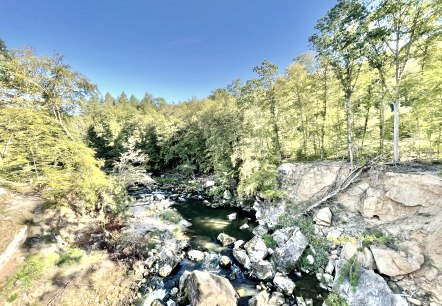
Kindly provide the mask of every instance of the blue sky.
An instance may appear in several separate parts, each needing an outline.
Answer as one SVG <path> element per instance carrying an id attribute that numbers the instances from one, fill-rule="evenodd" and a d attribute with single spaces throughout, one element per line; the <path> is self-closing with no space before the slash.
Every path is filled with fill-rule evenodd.
<path id="1" fill-rule="evenodd" d="M 122 91 L 141 97 L 147 92 L 164 97 L 170 102 L 184 101 L 194 96 L 201 98 L 207 96 L 213 90 L 226 85 L 236 78 L 244 80 L 253 77 L 252 69 L 266 59 L 278 65 L 281 73 L 296 56 L 309 50 L 308 38 L 313 32 L 315 23 L 335 4 L 332 0 L 143 0 L 0 0 L 0 36 L 9 48 L 32 47 L 38 52 L 47 54 L 57 52 L 65 55 L 65 61 L 98 85 L 101 92 L 116 95 Z"/>

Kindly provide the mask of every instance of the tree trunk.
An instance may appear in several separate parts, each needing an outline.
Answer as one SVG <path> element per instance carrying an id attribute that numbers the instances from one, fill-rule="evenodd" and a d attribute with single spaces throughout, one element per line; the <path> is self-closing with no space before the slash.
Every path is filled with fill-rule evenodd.
<path id="1" fill-rule="evenodd" d="M 320 156 L 321 160 L 324 159 L 325 151 L 324 145 L 325 131 L 326 118 L 327 108 L 327 97 L 328 93 L 327 80 L 327 67 L 325 67 L 324 74 L 324 88 L 323 107 L 322 117 L 321 136 L 321 151 Z"/>
<path id="2" fill-rule="evenodd" d="M 347 135 L 348 151 L 349 159 L 351 167 L 353 167 L 353 152 L 352 135 L 351 116 L 351 93 L 347 92 L 346 95 L 347 115 Z"/>

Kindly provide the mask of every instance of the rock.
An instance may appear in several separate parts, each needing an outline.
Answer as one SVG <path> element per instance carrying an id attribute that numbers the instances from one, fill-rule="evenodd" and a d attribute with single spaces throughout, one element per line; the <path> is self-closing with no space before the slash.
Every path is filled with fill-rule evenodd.
<path id="1" fill-rule="evenodd" d="M 334 265 L 332 261 L 329 261 L 326 267 L 325 268 L 325 272 L 329 274 L 332 274 L 334 270 Z"/>
<path id="2" fill-rule="evenodd" d="M 169 275 L 172 271 L 173 270 L 171 266 L 170 265 L 166 265 L 162 267 L 159 270 L 159 274 L 161 277 L 165 277 Z"/>
<path id="3" fill-rule="evenodd" d="M 239 227 L 240 230 L 244 230 L 249 228 L 249 225 L 246 223 Z"/>
<path id="4" fill-rule="evenodd" d="M 192 306 L 212 306 L 214 305 L 237 306 L 237 298 L 235 290 L 226 278 L 214 275 L 210 273 L 201 271 L 194 271 L 187 276 L 186 285 L 187 295 Z"/>
<path id="5" fill-rule="evenodd" d="M 272 293 L 268 303 L 268 305 L 275 306 L 279 306 L 284 304 L 285 303 L 285 299 L 283 294 L 279 292 L 276 291 Z"/>
<path id="6" fill-rule="evenodd" d="M 253 261 L 252 259 L 250 268 L 251 274 L 252 276 L 260 280 L 269 280 L 273 278 L 274 274 L 274 270 L 272 265 L 269 261 L 263 260 Z"/>
<path id="7" fill-rule="evenodd" d="M 7 192 L 5 188 L 0 187 L 0 196 L 5 195 Z"/>
<path id="8" fill-rule="evenodd" d="M 215 181 L 211 180 L 208 180 L 206 181 L 204 186 L 207 188 L 215 186 Z"/>
<path id="9" fill-rule="evenodd" d="M 407 301 L 412 304 L 415 305 L 419 306 L 422 305 L 422 302 L 414 298 L 408 297 L 407 296 Z"/>
<path id="10" fill-rule="evenodd" d="M 237 219 L 237 213 L 233 213 L 231 214 L 230 214 L 227 216 L 228 220 L 233 221 Z"/>
<path id="11" fill-rule="evenodd" d="M 307 263 L 310 265 L 313 265 L 315 261 L 314 257 L 310 254 L 306 256 Z"/>
<path id="12" fill-rule="evenodd" d="M 372 270 L 376 269 L 376 264 L 372 253 L 369 248 L 364 248 L 361 252 L 359 249 L 356 243 L 351 242 L 347 242 L 343 247 L 341 251 L 341 258 L 348 261 L 351 258 L 356 255 L 356 258 L 359 263 L 359 264 L 366 269 Z"/>
<path id="13" fill-rule="evenodd" d="M 344 298 L 349 305 L 380 306 L 406 306 L 409 304 L 398 294 L 393 294 L 391 290 L 384 279 L 379 275 L 370 270 L 362 268 L 357 287 L 354 289 L 349 282 L 348 277 L 344 279 L 343 283 L 339 285 L 339 280 L 340 270 L 344 264 L 344 260 L 337 261 L 336 270 L 336 275 L 334 281 L 334 288 L 340 296 Z"/>
<path id="14" fill-rule="evenodd" d="M 176 287 L 172 288 L 172 290 L 171 288 L 170 293 L 172 297 L 176 297 L 178 295 L 179 291 L 180 290 Z"/>
<path id="15" fill-rule="evenodd" d="M 244 247 L 247 251 L 247 255 L 248 254 L 251 261 L 258 261 L 263 259 L 268 253 L 267 248 L 264 241 L 261 237 L 255 236 L 249 241 L 244 245 Z"/>
<path id="16" fill-rule="evenodd" d="M 18 231 L 12 240 L 7 246 L 5 250 L 0 255 L 0 268 L 2 268 L 2 266 L 6 264 L 16 251 L 23 245 L 27 238 L 28 232 L 28 228 L 29 227 L 25 226 Z"/>
<path id="17" fill-rule="evenodd" d="M 186 220 L 182 219 L 181 221 L 180 219 L 179 225 L 183 227 L 188 227 L 192 226 L 192 224 Z"/>
<path id="18" fill-rule="evenodd" d="M 302 296 L 296 296 L 296 304 L 299 306 L 307 306 L 306 302 Z"/>
<path id="19" fill-rule="evenodd" d="M 241 248 L 241 247 L 245 242 L 242 240 L 238 240 L 234 242 L 234 249 L 238 249 Z"/>
<path id="20" fill-rule="evenodd" d="M 262 225 L 259 225 L 252 230 L 254 231 L 252 231 L 255 236 L 260 236 L 260 237 L 268 233 L 268 230 L 266 226 Z"/>
<path id="21" fill-rule="evenodd" d="M 224 267 L 227 267 L 231 265 L 231 259 L 227 256 L 221 256 L 220 261 L 220 265 Z"/>
<path id="22" fill-rule="evenodd" d="M 315 215 L 314 219 L 313 219 L 316 224 L 321 226 L 325 226 L 327 227 L 331 225 L 332 219 L 332 213 L 329 207 L 325 207 L 321 209 L 315 214 Z"/>
<path id="23" fill-rule="evenodd" d="M 248 305 L 251 306 L 269 306 L 269 295 L 267 291 L 263 290 L 264 291 L 261 291 L 256 295 L 250 299 Z"/>
<path id="24" fill-rule="evenodd" d="M 276 273 L 276 274 L 273 280 L 274 285 L 278 288 L 283 291 L 283 293 L 290 296 L 293 292 L 295 288 L 295 283 L 289 278 L 285 276 L 280 273 Z"/>
<path id="25" fill-rule="evenodd" d="M 307 240 L 298 227 L 290 227 L 281 229 L 274 232 L 272 236 L 275 241 L 277 245 L 271 258 L 272 262 L 277 270 L 282 273 L 287 274 L 291 272 L 295 267 L 298 260 L 304 251 L 308 244 Z"/>
<path id="26" fill-rule="evenodd" d="M 156 258 L 153 256 L 151 256 L 147 258 L 144 262 L 144 263 L 149 269 L 152 268 L 153 264 L 156 262 Z"/>
<path id="27" fill-rule="evenodd" d="M 199 261 L 203 260 L 205 256 L 203 252 L 198 250 L 192 250 L 188 251 L 188 256 L 190 260 L 195 261 Z"/>
<path id="28" fill-rule="evenodd" d="M 282 164 L 278 167 L 277 174 L 278 187 L 287 192 L 288 197 L 296 203 L 300 203 L 313 202 L 322 198 L 326 195 L 333 186 L 336 186 L 343 182 L 347 175 L 351 172 L 351 168 L 349 164 L 340 162 L 316 162 L 314 163 L 286 163 Z"/>
<path id="29" fill-rule="evenodd" d="M 285 203 L 281 202 L 266 201 L 262 202 L 260 201 L 256 201 L 253 206 L 253 208 L 256 212 L 255 214 L 256 218 L 260 225 L 265 225 L 269 228 L 273 228 L 279 224 L 279 220 L 280 216 L 284 213 L 286 208 Z"/>
<path id="30" fill-rule="evenodd" d="M 409 254 L 402 253 L 389 249 L 371 246 L 370 248 L 373 254 L 376 265 L 380 273 L 386 275 L 393 277 L 408 274 L 419 269 L 424 262 L 424 257 L 421 252 L 418 246 L 410 243 L 407 252 Z"/>
<path id="31" fill-rule="evenodd" d="M 223 246 L 227 246 L 233 244 L 236 240 L 235 238 L 223 233 L 221 233 L 217 236 L 217 240 L 220 241 Z"/>
<path id="32" fill-rule="evenodd" d="M 167 306 L 177 306 L 178 305 L 175 301 L 170 299 L 170 301 L 169 299 L 166 303 Z"/>
<path id="33" fill-rule="evenodd" d="M 230 191 L 229 190 L 225 190 L 223 194 L 223 199 L 226 200 L 230 200 L 232 199 L 232 195 Z"/>
<path id="34" fill-rule="evenodd" d="M 244 268 L 249 269 L 250 269 L 251 265 L 251 263 L 246 251 L 239 249 L 234 249 L 233 251 L 233 255 L 234 257 Z"/>

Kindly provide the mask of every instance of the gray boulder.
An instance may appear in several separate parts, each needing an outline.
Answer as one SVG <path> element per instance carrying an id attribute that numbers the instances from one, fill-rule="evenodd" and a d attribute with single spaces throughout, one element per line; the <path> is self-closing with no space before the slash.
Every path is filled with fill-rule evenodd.
<path id="1" fill-rule="evenodd" d="M 308 244 L 307 238 L 303 235 L 298 227 L 289 227 L 282 229 L 278 230 L 273 233 L 273 238 L 277 244 L 277 245 L 271 258 L 272 262 L 277 270 L 282 273 L 287 274 L 291 272 L 295 267 L 298 260 L 304 251 Z"/>
<path id="2" fill-rule="evenodd" d="M 272 265 L 269 261 L 265 260 L 260 260 L 258 261 L 252 261 L 250 270 L 252 276 L 260 280 L 271 280 L 274 276 L 274 269 Z"/>
<path id="3" fill-rule="evenodd" d="M 361 272 L 358 284 L 356 288 L 353 288 L 348 279 L 349 278 L 345 278 L 342 284 L 339 284 L 339 280 L 340 271 L 345 262 L 344 260 L 341 260 L 336 263 L 336 275 L 334 281 L 334 288 L 339 294 L 342 297 L 346 300 L 349 305 L 368 306 L 406 306 L 409 304 L 399 294 L 393 294 L 386 282 L 381 276 L 372 271 L 361 268 Z"/>
<path id="4" fill-rule="evenodd" d="M 212 306 L 214 305 L 237 306 L 237 296 L 233 287 L 226 278 L 214 275 L 210 273 L 196 270 L 187 275 L 181 286 L 185 286 L 185 291 L 189 300 L 191 305 L 196 306 Z"/>
<path id="5" fill-rule="evenodd" d="M 274 285 L 281 290 L 287 295 L 292 295 L 293 292 L 295 288 L 295 283 L 289 278 L 285 276 L 280 273 L 276 273 L 276 274 L 273 280 Z"/>
<path id="6" fill-rule="evenodd" d="M 251 264 L 250 259 L 245 251 L 240 249 L 235 249 L 233 250 L 233 254 L 234 258 L 245 268 L 248 269 L 250 269 Z"/>
<path id="7" fill-rule="evenodd" d="M 251 261 L 258 261 L 264 259 L 264 257 L 268 255 L 268 251 L 264 241 L 261 237 L 255 236 L 248 242 L 244 245 L 245 250 L 246 249 Z"/>
<path id="8" fill-rule="evenodd" d="M 223 233 L 221 233 L 217 236 L 217 240 L 220 241 L 223 246 L 227 246 L 233 244 L 236 240 L 235 238 Z"/>

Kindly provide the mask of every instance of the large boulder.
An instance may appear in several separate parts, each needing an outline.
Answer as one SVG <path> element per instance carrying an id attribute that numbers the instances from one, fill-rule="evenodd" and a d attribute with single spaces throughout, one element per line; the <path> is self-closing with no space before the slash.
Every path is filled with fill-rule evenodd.
<path id="1" fill-rule="evenodd" d="M 251 264 L 250 259 L 246 252 L 247 251 L 245 251 L 241 249 L 234 249 L 233 251 L 233 255 L 234 257 L 244 268 L 249 269 L 250 269 Z"/>
<path id="2" fill-rule="evenodd" d="M 253 261 L 258 261 L 264 259 L 268 254 L 268 250 L 263 239 L 259 236 L 255 236 L 249 241 L 244 245 L 244 247 L 247 251 L 248 255 L 252 262 Z"/>
<path id="3" fill-rule="evenodd" d="M 269 261 L 265 260 L 259 260 L 257 261 L 252 261 L 250 270 L 252 276 L 260 280 L 271 280 L 274 276 L 274 269 L 272 265 Z"/>
<path id="4" fill-rule="evenodd" d="M 308 241 L 304 235 L 303 235 L 298 227 L 290 227 L 281 229 L 274 232 L 272 236 L 275 241 L 277 245 L 271 258 L 271 260 L 277 270 L 282 273 L 287 274 L 291 272 L 295 267 L 298 260 L 304 251 L 308 244 Z"/>
<path id="5" fill-rule="evenodd" d="M 314 217 L 314 222 L 318 225 L 327 227 L 331 225 L 332 219 L 332 213 L 329 207 L 325 207 L 316 212 L 316 213 Z"/>
<path id="6" fill-rule="evenodd" d="M 370 248 L 373 254 L 378 269 L 381 274 L 387 275 L 392 277 L 396 276 L 405 275 L 420 269 L 420 268 L 424 262 L 424 257 L 421 252 L 419 248 L 416 244 L 412 243 L 408 243 L 409 248 L 404 252 L 399 252 L 391 249 L 371 246 Z"/>
<path id="7" fill-rule="evenodd" d="M 192 306 L 212 306 L 214 305 L 237 306 L 237 296 L 233 287 L 226 278 L 214 275 L 210 273 L 196 270 L 187 275 L 186 279 L 181 286 L 185 286 L 185 291 Z"/>
<path id="8" fill-rule="evenodd" d="M 232 244 L 236 241 L 236 238 L 235 238 L 223 233 L 221 233 L 217 236 L 217 240 L 220 241 L 223 246 L 228 246 Z"/>
<path id="9" fill-rule="evenodd" d="M 356 256 L 356 259 L 360 265 L 366 269 L 371 270 L 377 269 L 376 268 L 376 266 L 374 258 L 372 253 L 369 248 L 364 248 L 361 250 L 357 244 L 358 243 L 350 242 L 346 242 L 341 251 L 341 258 L 345 260 L 349 260 L 354 256 Z"/>
<path id="10" fill-rule="evenodd" d="M 203 252 L 198 250 L 192 250 L 188 251 L 188 256 L 190 260 L 195 261 L 199 261 L 203 260 L 205 256 Z"/>
<path id="11" fill-rule="evenodd" d="M 289 278 L 277 272 L 273 280 L 274 285 L 279 289 L 285 294 L 291 296 L 295 288 L 295 283 Z"/>
<path id="12" fill-rule="evenodd" d="M 248 305 L 251 306 L 269 306 L 269 294 L 267 291 L 263 290 L 264 291 L 261 291 L 249 300 Z"/>
<path id="13" fill-rule="evenodd" d="M 336 264 L 337 271 L 334 282 L 334 288 L 338 293 L 342 297 L 346 300 L 349 305 L 368 306 L 408 306 L 408 303 L 398 294 L 393 294 L 391 290 L 384 279 L 379 275 L 370 270 L 362 268 L 357 287 L 353 288 L 347 277 L 341 284 L 339 281 L 340 270 L 346 261 L 340 260 Z"/>
<path id="14" fill-rule="evenodd" d="M 257 220 L 260 225 L 265 225 L 269 228 L 273 228 L 279 224 L 279 220 L 281 215 L 285 212 L 286 208 L 284 202 L 262 201 L 256 201 L 253 206 L 253 208 L 256 212 L 255 215 Z"/>
<path id="15" fill-rule="evenodd" d="M 310 202 L 321 199 L 323 197 L 333 188 L 343 182 L 346 177 L 351 171 L 350 165 L 346 163 L 330 162 L 318 162 L 314 163 L 286 163 L 279 166 L 277 176 L 279 188 L 285 190 L 290 199 L 291 199 L 296 203 L 303 203 Z"/>

